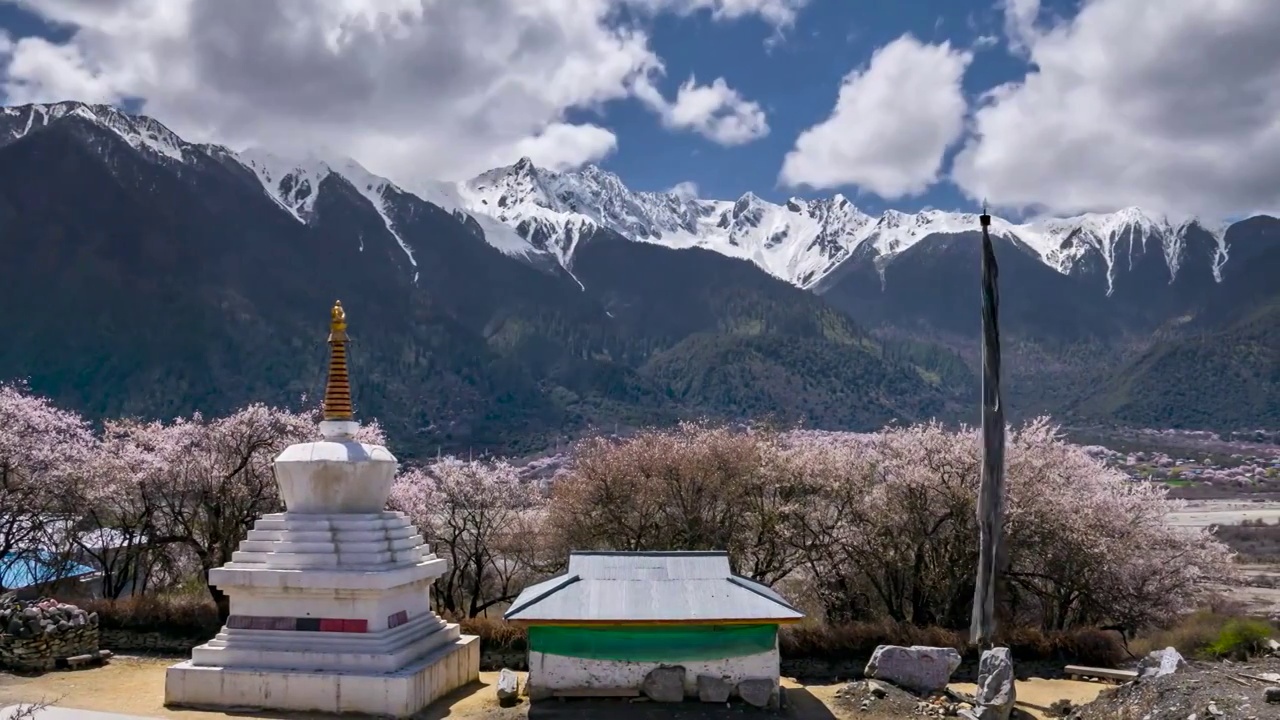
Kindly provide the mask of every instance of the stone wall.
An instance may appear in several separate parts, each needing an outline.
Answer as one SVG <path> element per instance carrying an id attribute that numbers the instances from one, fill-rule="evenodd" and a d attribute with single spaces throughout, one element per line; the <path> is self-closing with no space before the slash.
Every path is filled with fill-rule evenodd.
<path id="1" fill-rule="evenodd" d="M 210 637 L 181 636 L 155 631 L 144 631 L 129 629 L 101 629 L 100 634 L 100 645 L 116 653 L 135 653 L 182 656 L 188 656 L 194 647 L 208 641 Z"/>
<path id="2" fill-rule="evenodd" d="M 97 615 L 53 600 L 44 599 L 33 602 L 13 602 L 0 609 L 0 668 L 21 671 L 42 671 L 54 669 L 60 660 L 87 655 L 97 655 L 99 636 Z"/>

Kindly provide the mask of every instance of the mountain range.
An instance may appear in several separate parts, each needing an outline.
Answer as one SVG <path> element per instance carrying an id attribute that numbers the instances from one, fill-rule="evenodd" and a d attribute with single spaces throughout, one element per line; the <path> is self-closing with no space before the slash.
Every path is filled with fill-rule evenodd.
<path id="1" fill-rule="evenodd" d="M 408 453 L 473 449 L 521 453 L 599 427 L 670 422 L 683 417 L 760 417 L 832 428 L 867 429 L 895 420 L 971 420 L 976 403 L 977 215 L 938 211 L 868 215 L 843 196 L 771 203 L 750 194 L 733 201 L 699 199 L 686 192 L 631 192 L 617 176 L 596 167 L 555 173 L 524 159 L 464 182 L 403 187 L 345 158 L 296 158 L 185 141 L 155 120 L 104 106 L 68 102 L 0 110 L 0 247 L 10 261 L 0 296 L 12 311 L 1 316 L 0 378 L 26 378 L 33 389 L 92 416 L 223 412 L 253 400 L 295 404 L 322 384 L 325 311 L 340 296 L 351 315 L 356 402 L 364 413 L 378 416 Z M 1130 208 L 1118 212 L 1016 223 L 994 217 L 1007 348 L 1008 402 L 1015 416 L 1046 412 L 1082 421 L 1219 428 L 1279 423 L 1280 221 L 1262 216 L 1217 228 L 1189 218 L 1175 222 Z"/>

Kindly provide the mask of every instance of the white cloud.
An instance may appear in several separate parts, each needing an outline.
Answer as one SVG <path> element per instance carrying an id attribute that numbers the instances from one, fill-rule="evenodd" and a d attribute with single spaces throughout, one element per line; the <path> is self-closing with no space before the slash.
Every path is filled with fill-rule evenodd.
<path id="1" fill-rule="evenodd" d="M 425 178 L 462 178 L 528 154 L 548 166 L 569 167 L 601 158 L 613 150 L 618 139 L 597 124 L 569 122 L 569 114 L 635 95 L 638 79 L 660 72 L 662 65 L 643 30 L 619 25 L 617 13 L 624 4 L 648 0 L 49 0 L 9 0 L 74 32 L 63 46 L 28 37 L 15 42 L 2 87 L 10 101 L 141 99 L 142 109 L 190 139 L 221 142 L 236 147 L 256 145 L 292 151 L 323 146 L 354 157 L 371 170 L 410 184 Z M 658 10 L 681 11 L 692 5 L 704 6 L 726 19 L 753 13 L 771 22 L 786 22 L 803 2 L 795 0 L 693 0 L 664 3 Z M 743 105 L 730 105 L 719 115 L 731 118 L 686 126 L 711 135 L 731 137 Z"/>
<path id="2" fill-rule="evenodd" d="M 755 14 L 776 27 L 787 27 L 793 24 L 799 11 L 809 4 L 810 0 L 625 0 L 632 5 L 652 12 L 667 11 L 687 15 L 698 11 L 709 10 L 715 19 L 732 20 Z"/>
<path id="3" fill-rule="evenodd" d="M 779 180 L 788 187 L 807 186 L 820 190 L 853 184 L 889 200 L 924 192 L 938 177 L 946 150 L 962 134 L 967 106 L 960 84 L 973 55 L 948 44 L 924 44 L 907 34 L 877 50 L 866 68 L 853 71 L 844 78 L 834 110 L 827 119 L 801 133 L 784 161 Z"/>
<path id="4" fill-rule="evenodd" d="M 537 136 L 523 139 L 516 144 L 516 153 L 522 157 L 528 157 L 538 166 L 558 171 L 572 169 L 582 164 L 582 158 L 601 159 L 617 148 L 617 137 L 613 132 L 595 125 L 556 123 L 547 127 Z"/>
<path id="5" fill-rule="evenodd" d="M 56 45 L 42 38 L 28 37 L 8 44 L 2 51 L 10 57 L 7 72 L 11 80 L 5 84 L 6 100 L 14 105 L 71 97 L 94 103 L 118 101 L 119 96 L 107 82 L 91 68 L 77 47 L 69 45 Z"/>
<path id="6" fill-rule="evenodd" d="M 1023 52 L 1034 40 L 1036 36 L 1036 29 L 1035 24 L 1040 12 L 1040 0 L 1000 0 L 1003 8 L 1005 33 L 1009 41 L 1010 48 L 1016 52 Z"/>
<path id="7" fill-rule="evenodd" d="M 667 191 L 668 192 L 684 199 L 697 199 L 699 190 L 697 184 L 691 181 L 685 181 L 678 183 Z"/>
<path id="8" fill-rule="evenodd" d="M 1073 19 L 1028 34 L 1028 51 L 1035 68 L 1023 80 L 993 89 L 973 118 L 974 136 L 957 156 L 952 173 L 954 181 L 972 198 L 986 197 L 999 206 L 1069 213 L 1134 205 L 1175 215 L 1192 213 L 1216 217 L 1280 208 L 1280 42 L 1280 18 L 1274 0 L 1161 0 L 1090 0 Z"/>
<path id="9" fill-rule="evenodd" d="M 640 77 L 636 84 L 636 96 L 660 116 L 664 125 L 673 129 L 691 130 L 719 144 L 729 146 L 743 144 L 767 136 L 769 128 L 765 114 L 758 103 L 746 100 L 735 90 L 729 87 L 723 78 L 718 78 L 709 85 L 698 86 L 693 76 L 679 87 L 674 103 L 665 100 L 647 77 Z"/>

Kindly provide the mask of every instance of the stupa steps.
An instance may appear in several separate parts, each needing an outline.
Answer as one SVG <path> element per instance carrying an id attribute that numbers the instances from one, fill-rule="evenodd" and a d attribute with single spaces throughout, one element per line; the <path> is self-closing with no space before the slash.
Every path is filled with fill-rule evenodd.
<path id="1" fill-rule="evenodd" d="M 447 626 L 446 622 L 432 611 L 411 617 L 398 626 L 369 632 L 317 632 L 297 630 L 269 630 L 223 627 L 217 635 L 208 642 L 208 646 L 223 648 L 230 646 L 254 647 L 269 650 L 295 650 L 302 641 L 308 650 L 331 651 L 345 651 L 375 653 L 394 649 L 409 643 L 415 637 L 431 633 Z"/>
<path id="2" fill-rule="evenodd" d="M 433 613 L 419 616 L 396 628 L 374 633 L 327 633 L 250 630 L 224 630 L 206 644 L 193 649 L 192 661 L 193 665 L 229 668 L 300 669 L 319 671 L 391 672 L 457 639 L 460 635 L 458 627 L 446 623 Z M 300 643 L 300 635 L 306 638 Z"/>
<path id="3" fill-rule="evenodd" d="M 349 552 L 345 549 L 334 552 L 251 552 L 239 551 L 233 552 L 231 561 L 236 567 L 257 565 L 264 569 L 295 570 L 318 568 L 359 568 L 367 570 L 389 569 L 419 562 L 424 559 L 422 551 L 417 547 L 397 552 Z"/>
<path id="4" fill-rule="evenodd" d="M 250 529 L 247 540 L 262 542 L 286 541 L 291 542 L 323 542 L 336 543 L 363 542 L 403 542 L 418 538 L 418 543 L 421 543 L 421 537 L 413 526 L 407 526 L 393 530 L 278 530 Z"/>
<path id="5" fill-rule="evenodd" d="M 447 561 L 432 554 L 426 554 L 420 559 L 374 565 L 295 568 L 281 567 L 272 562 L 268 565 L 269 553 L 250 556 L 262 562 L 232 562 L 210 571 L 210 581 L 219 588 L 249 588 L 251 593 L 294 591 L 322 594 L 333 591 L 383 591 L 431 580 L 443 574 L 447 567 Z"/>
<path id="6" fill-rule="evenodd" d="M 291 535 L 277 540 L 267 540 L 250 538 L 241 542 L 238 550 L 246 552 L 284 552 L 300 554 L 313 553 L 403 552 L 428 549 L 420 535 L 391 540 L 386 539 L 372 540 L 356 540 L 337 542 L 331 540 L 313 539 L 307 540 L 295 538 Z"/>
<path id="7" fill-rule="evenodd" d="M 411 522 L 402 512 L 387 511 L 379 513 L 307 513 L 287 512 L 264 515 L 255 522 L 255 529 L 262 530 L 337 531 L 382 531 L 414 528 Z"/>

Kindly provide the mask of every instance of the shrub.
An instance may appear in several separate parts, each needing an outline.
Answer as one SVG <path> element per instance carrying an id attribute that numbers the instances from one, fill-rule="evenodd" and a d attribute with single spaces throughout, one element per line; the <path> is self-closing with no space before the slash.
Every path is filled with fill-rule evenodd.
<path id="1" fill-rule="evenodd" d="M 475 635 L 480 638 L 482 651 L 487 650 L 495 650 L 524 651 L 527 647 L 527 634 L 524 628 L 510 624 L 502 620 L 482 617 L 460 619 L 460 625 L 463 633 Z"/>
<path id="2" fill-rule="evenodd" d="M 218 632 L 220 625 L 217 606 L 207 597 L 148 595 L 116 600 L 90 600 L 81 604 L 82 609 L 98 613 L 100 629 L 109 630 L 124 630 L 138 632 L 156 632 L 175 637 L 189 638 L 193 637 L 210 638 Z"/>
<path id="3" fill-rule="evenodd" d="M 1206 654 L 1219 658 L 1245 659 L 1260 654 L 1264 643 L 1272 634 L 1274 630 L 1270 623 L 1259 619 L 1245 618 L 1238 618 L 1227 622 L 1217 636 L 1206 648 Z"/>

